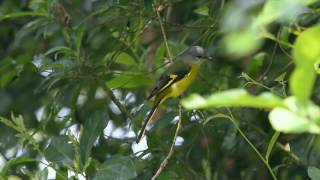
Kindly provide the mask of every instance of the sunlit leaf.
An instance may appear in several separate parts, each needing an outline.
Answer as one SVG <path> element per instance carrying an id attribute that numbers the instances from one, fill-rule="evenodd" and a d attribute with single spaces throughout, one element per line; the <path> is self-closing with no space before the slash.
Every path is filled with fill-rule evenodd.
<path id="1" fill-rule="evenodd" d="M 318 59 L 317 60 L 314 64 L 314 68 L 318 75 L 319 73 L 320 75 L 320 58 Z"/>
<path id="2" fill-rule="evenodd" d="M 262 42 L 263 39 L 253 32 L 247 31 L 243 31 L 241 32 L 233 32 L 225 36 L 223 40 L 223 46 L 225 50 L 228 55 L 236 57 L 240 57 L 248 54 L 251 53 L 256 50 L 261 46 Z"/>
<path id="3" fill-rule="evenodd" d="M 320 133 L 320 128 L 319 124 L 320 120 L 320 108 L 312 103 L 311 102 L 306 105 L 302 104 L 294 97 L 290 97 L 284 100 L 284 104 L 285 103 L 287 108 L 278 107 L 274 109 L 270 112 L 269 117 L 271 124 L 275 130 L 287 133 L 298 133 L 305 132 L 316 133 Z"/>
<path id="4" fill-rule="evenodd" d="M 302 116 L 300 116 L 295 113 L 294 113 L 287 109 L 283 108 L 275 108 L 275 109 L 271 111 L 269 115 L 270 121 L 272 126 L 275 130 L 287 133 L 300 133 L 309 131 L 310 132 L 316 133 L 320 133 L 320 128 L 314 124 L 310 123 L 308 119 Z"/>
<path id="5" fill-rule="evenodd" d="M 286 21 L 290 20 L 295 17 L 304 12 L 307 11 L 306 5 L 313 3 L 309 0 L 268 0 L 264 5 L 262 12 L 259 15 L 255 21 L 253 25 L 253 26 L 257 26 L 255 28 L 259 26 L 264 26 L 269 24 L 274 21 L 280 20 L 284 20 Z"/>
<path id="6" fill-rule="evenodd" d="M 281 99 L 271 93 L 265 92 L 258 96 L 254 96 L 250 94 L 246 91 L 242 89 L 232 89 L 234 90 L 230 90 L 218 93 L 215 93 L 210 96 L 206 98 L 202 97 L 199 95 L 195 94 L 190 96 L 182 101 L 183 106 L 188 109 L 218 107 L 230 106 L 237 107 L 244 107 L 267 108 L 272 108 L 280 106 L 284 106 L 284 105 Z"/>
<path id="7" fill-rule="evenodd" d="M 128 54 L 123 52 L 124 53 L 120 53 L 118 56 L 117 55 L 116 62 L 120 64 L 131 65 L 137 65 L 136 61 Z"/>
<path id="8" fill-rule="evenodd" d="M 314 69 L 314 65 L 320 57 L 320 25 L 313 27 L 306 30 L 300 34 L 295 43 L 293 52 L 294 60 L 296 67 L 290 79 L 290 88 L 293 94 L 301 101 L 306 103 L 311 95 L 312 90 L 313 86 L 316 76 L 316 72 Z"/>
<path id="9" fill-rule="evenodd" d="M 209 15 L 209 9 L 207 5 L 202 5 L 204 6 L 201 6 L 194 10 L 195 13 L 200 15 L 207 16 Z"/>

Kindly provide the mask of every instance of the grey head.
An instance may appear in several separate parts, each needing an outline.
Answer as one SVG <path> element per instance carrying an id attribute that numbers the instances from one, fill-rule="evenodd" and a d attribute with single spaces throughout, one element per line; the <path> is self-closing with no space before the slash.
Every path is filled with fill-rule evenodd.
<path id="1" fill-rule="evenodd" d="M 206 59 L 209 58 L 206 55 L 206 54 L 203 48 L 199 46 L 193 46 L 189 48 L 183 53 L 183 59 L 185 62 L 194 64 L 201 63 Z"/>
<path id="2" fill-rule="evenodd" d="M 187 49 L 186 53 L 194 57 L 201 58 L 206 58 L 206 54 L 203 48 L 199 46 L 194 46 L 190 47 L 189 49 Z"/>

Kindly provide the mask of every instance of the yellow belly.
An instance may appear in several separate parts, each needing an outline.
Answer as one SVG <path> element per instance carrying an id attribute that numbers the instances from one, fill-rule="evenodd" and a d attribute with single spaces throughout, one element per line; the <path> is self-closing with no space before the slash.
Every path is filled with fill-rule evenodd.
<path id="1" fill-rule="evenodd" d="M 179 96 L 187 89 L 197 76 L 199 70 L 199 66 L 197 65 L 193 65 L 190 72 L 184 78 L 179 81 L 175 82 L 177 83 L 172 84 L 170 88 L 168 88 L 167 97 L 165 98 L 173 97 L 177 97 Z"/>

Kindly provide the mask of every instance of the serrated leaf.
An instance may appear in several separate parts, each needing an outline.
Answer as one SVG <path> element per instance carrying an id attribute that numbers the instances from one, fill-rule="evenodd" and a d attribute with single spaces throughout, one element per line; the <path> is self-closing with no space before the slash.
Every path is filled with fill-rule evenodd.
<path id="1" fill-rule="evenodd" d="M 81 161 L 83 165 L 85 165 L 88 158 L 90 156 L 93 145 L 96 140 L 103 131 L 103 130 L 106 126 L 108 121 L 108 117 L 106 113 L 103 111 L 96 111 L 90 118 L 86 120 L 84 127 L 84 130 L 81 136 L 80 141 L 80 149 Z"/>
<path id="2" fill-rule="evenodd" d="M 125 180 L 135 178 L 137 175 L 136 168 L 133 162 L 130 157 L 124 156 L 113 156 L 113 157 L 107 160 L 106 161 L 97 171 L 97 173 L 95 177 L 94 176 L 94 180 L 115 180 L 113 179 L 121 180 Z"/>
<path id="3" fill-rule="evenodd" d="M 215 107 L 220 107 L 229 106 L 238 107 L 242 106 L 260 108 L 271 108 L 284 106 L 284 105 L 281 99 L 271 93 L 265 92 L 258 96 L 254 96 L 250 94 L 246 91 L 242 89 L 232 89 L 234 90 L 230 90 L 213 94 L 210 96 L 206 98 L 202 97 L 201 96 L 196 94 L 192 95 L 185 99 L 183 99 L 182 104 L 185 108 L 190 109 L 206 108 Z"/>

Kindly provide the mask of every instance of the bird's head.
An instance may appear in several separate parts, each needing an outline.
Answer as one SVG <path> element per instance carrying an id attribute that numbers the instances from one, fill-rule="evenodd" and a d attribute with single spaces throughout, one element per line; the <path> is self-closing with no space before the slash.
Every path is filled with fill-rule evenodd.
<path id="1" fill-rule="evenodd" d="M 205 52 L 205 51 L 202 47 L 198 46 L 193 46 L 189 48 L 184 52 L 185 58 L 182 58 L 186 61 L 185 62 L 193 64 L 201 64 L 201 63 L 205 61 L 203 60 L 211 59 L 211 57 L 208 57 Z"/>

